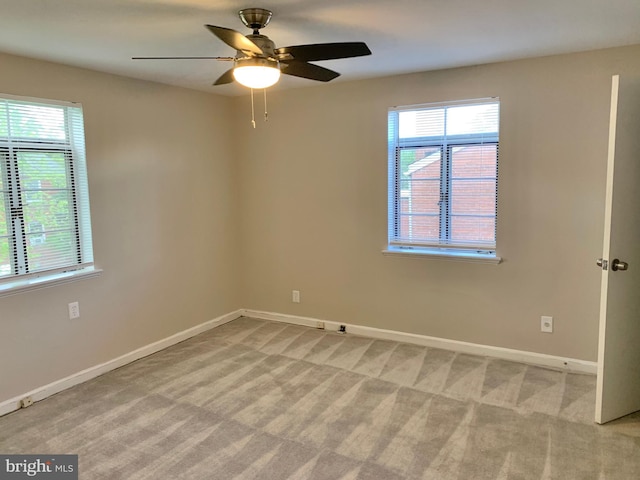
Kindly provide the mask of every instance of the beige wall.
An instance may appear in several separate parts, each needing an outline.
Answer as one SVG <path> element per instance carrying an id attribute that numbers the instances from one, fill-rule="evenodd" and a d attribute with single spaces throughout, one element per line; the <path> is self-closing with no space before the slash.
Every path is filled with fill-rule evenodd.
<path id="1" fill-rule="evenodd" d="M 328 85 L 270 93 L 270 122 L 251 130 L 248 97 L 232 99 L 1 54 L 0 93 L 83 102 L 96 262 L 104 271 L 103 276 L 0 299 L 0 402 L 241 307 L 307 316 L 589 360 L 596 358 L 600 274 L 594 263 L 601 249 L 610 80 L 612 73 L 640 72 L 640 46 L 588 53 Z M 499 194 L 498 252 L 505 260 L 499 265 L 461 263 L 434 259 L 382 256 L 386 238 L 386 115 L 388 106 L 499 95 L 502 103 Z M 553 315 L 556 323 L 553 335 L 539 333 L 539 315 Z M 67 302 L 80 301 L 81 319 L 67 319 Z M 291 304 L 291 289 L 301 289 L 303 303 Z"/>
<path id="2" fill-rule="evenodd" d="M 228 98 L 0 54 L 0 93 L 82 102 L 84 108 L 95 261 L 104 271 L 103 276 L 0 299 L 0 402 L 239 308 L 236 235 L 235 164 L 227 121 L 231 106 Z M 68 320 L 67 302 L 80 302 L 81 319 Z"/>
<path id="3" fill-rule="evenodd" d="M 588 360 L 596 361 L 600 271 L 594 265 L 602 249 L 604 196 L 611 74 L 640 71 L 640 46 L 347 83 L 340 83 L 274 93 L 269 96 L 269 124 L 252 131 L 249 124 L 250 107 L 247 98 L 235 99 L 237 133 L 246 138 L 240 149 L 240 171 L 243 307 L 306 316 Z M 463 263 L 436 259 L 383 256 L 387 222 L 387 176 L 386 115 L 389 106 L 484 97 L 501 97 L 501 129 L 499 171 L 498 252 L 505 261 L 499 265 Z M 540 333 L 540 315 L 553 315 L 556 329 L 552 335 Z M 291 304 L 291 289 L 301 290 L 302 303 Z"/>

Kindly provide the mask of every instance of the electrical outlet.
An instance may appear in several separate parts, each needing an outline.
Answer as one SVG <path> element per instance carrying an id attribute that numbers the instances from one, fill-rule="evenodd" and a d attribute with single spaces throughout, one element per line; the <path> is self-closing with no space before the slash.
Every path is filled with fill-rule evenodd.
<path id="1" fill-rule="evenodd" d="M 293 290 L 292 293 L 292 302 L 295 303 L 300 303 L 300 291 L 298 290 Z"/>
<path id="2" fill-rule="evenodd" d="M 325 329 L 325 323 L 322 321 L 317 321 L 316 324 L 316 328 L 319 329 Z"/>
<path id="3" fill-rule="evenodd" d="M 28 396 L 20 400 L 20 407 L 22 408 L 26 408 L 32 405 L 33 404 L 33 400 L 31 396 Z"/>
<path id="4" fill-rule="evenodd" d="M 549 316 L 541 316 L 541 332 L 548 333 L 552 333 L 553 331 L 553 317 Z"/>
<path id="5" fill-rule="evenodd" d="M 73 302 L 68 304 L 68 308 L 69 316 L 70 319 L 75 319 L 80 317 L 79 302 Z"/>

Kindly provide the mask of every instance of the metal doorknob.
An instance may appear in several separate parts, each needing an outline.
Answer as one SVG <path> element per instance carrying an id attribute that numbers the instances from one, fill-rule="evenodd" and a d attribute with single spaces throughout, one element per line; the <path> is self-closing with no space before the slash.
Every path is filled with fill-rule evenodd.
<path id="1" fill-rule="evenodd" d="M 603 260 L 604 259 L 601 258 L 597 259 L 596 263 L 598 267 L 602 267 L 603 265 Z"/>
<path id="2" fill-rule="evenodd" d="M 628 264 L 616 258 L 612 261 L 611 265 L 611 269 L 614 271 L 619 271 L 617 270 L 623 271 L 628 270 Z"/>

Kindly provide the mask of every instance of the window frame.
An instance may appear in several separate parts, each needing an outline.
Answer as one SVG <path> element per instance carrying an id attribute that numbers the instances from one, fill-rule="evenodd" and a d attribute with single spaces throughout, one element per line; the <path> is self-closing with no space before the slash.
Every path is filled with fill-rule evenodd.
<path id="1" fill-rule="evenodd" d="M 421 111 L 432 109 L 443 109 L 443 124 L 446 125 L 448 108 L 489 104 L 498 104 L 498 121 L 500 121 L 500 100 L 496 97 L 395 107 L 388 110 L 388 229 L 387 248 L 382 251 L 386 254 L 421 255 L 452 259 L 493 263 L 501 263 L 501 258 L 497 255 L 498 185 L 499 127 L 497 132 L 490 132 L 448 135 L 444 132 L 437 135 L 408 137 L 400 138 L 400 112 Z M 453 215 L 451 210 L 452 172 L 452 158 L 455 153 L 453 148 L 470 146 L 496 145 L 495 193 L 494 210 L 495 226 L 494 243 L 490 245 L 457 242 L 451 244 L 451 226 Z M 440 152 L 439 204 L 438 223 L 439 227 L 438 242 L 403 241 L 399 240 L 402 226 L 402 162 L 401 153 L 404 149 L 427 149 L 431 148 Z M 472 178 L 477 181 L 483 178 Z"/>
<path id="2" fill-rule="evenodd" d="M 65 139 L 59 140 L 54 138 L 13 136 L 8 125 L 7 136 L 0 137 L 0 171 L 3 189 L 0 193 L 5 199 L 6 235 L 2 236 L 9 245 L 10 274 L 0 277 L 0 297 L 57 283 L 65 283 L 82 277 L 98 275 L 101 271 L 94 266 L 84 136 L 84 124 L 82 106 L 77 103 L 0 94 L 0 99 L 8 108 L 11 103 L 48 107 L 62 107 Z M 68 197 L 69 223 L 68 227 L 48 231 L 44 225 L 36 237 L 43 239 L 46 235 L 67 232 L 73 242 L 68 252 L 75 261 L 63 262 L 56 266 L 29 271 L 27 250 L 30 244 L 29 222 L 25 220 L 25 211 L 29 204 L 27 197 L 31 187 L 21 184 L 19 157 L 24 152 L 62 154 L 64 158 L 65 172 L 65 187 L 38 188 L 37 191 L 66 192 Z M 43 179 L 37 179 L 40 186 Z"/>

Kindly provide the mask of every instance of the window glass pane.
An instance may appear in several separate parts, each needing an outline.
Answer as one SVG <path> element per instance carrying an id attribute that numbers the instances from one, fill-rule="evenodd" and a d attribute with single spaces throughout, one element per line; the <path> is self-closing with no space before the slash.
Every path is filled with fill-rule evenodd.
<path id="1" fill-rule="evenodd" d="M 439 213 L 438 203 L 440 199 L 440 185 L 441 163 L 440 148 L 415 148 L 415 149 L 402 149 L 401 161 L 402 165 L 401 196 L 403 203 L 401 211 L 405 213 Z"/>
<path id="2" fill-rule="evenodd" d="M 423 110 L 403 111 L 399 112 L 399 138 L 406 138 L 432 136 L 444 136 L 444 125 L 445 121 L 444 108 L 436 108 Z"/>
<path id="3" fill-rule="evenodd" d="M 27 258 L 30 272 L 42 270 L 52 269 L 74 264 L 78 262 L 77 253 L 75 246 L 75 236 L 72 231 L 61 231 L 49 233 L 43 230 L 36 222 L 32 222 L 28 227 L 32 233 L 27 233 Z"/>
<path id="4" fill-rule="evenodd" d="M 0 192 L 5 191 L 3 190 L 8 189 L 8 185 L 6 183 L 5 178 L 7 174 L 7 154 L 5 150 L 0 150 Z"/>
<path id="5" fill-rule="evenodd" d="M 440 227 L 439 216 L 437 215 L 401 215 L 399 229 L 400 227 L 400 233 L 399 237 L 405 240 L 413 239 L 414 240 L 432 241 L 437 242 L 440 234 Z"/>
<path id="6" fill-rule="evenodd" d="M 472 145 L 461 147 L 455 147 L 451 149 L 451 169 L 452 173 L 450 194 L 451 210 L 452 214 L 478 214 L 495 215 L 497 149 L 496 145 Z"/>
<path id="7" fill-rule="evenodd" d="M 77 250 L 75 235 L 72 195 L 67 174 L 67 158 L 64 152 L 50 151 L 22 151 L 17 153 L 26 237 L 26 253 L 30 272 L 56 268 L 77 263 Z"/>
<path id="8" fill-rule="evenodd" d="M 12 274 L 11 273 L 11 269 L 9 249 L 9 239 L 5 237 L 8 235 L 8 221 L 9 217 L 7 209 L 9 204 L 8 199 L 8 192 L 3 190 L 5 188 L 4 179 L 5 171 L 4 173 L 6 155 L 0 153 L 0 277 Z M 2 125 L 0 122 L 0 136 L 2 131 Z M 3 106 L 0 102 L 0 108 Z"/>
<path id="9" fill-rule="evenodd" d="M 9 206 L 9 192 L 4 189 L 9 187 L 5 183 L 6 154 L 0 151 L 0 236 L 4 236 L 8 235 L 8 225 L 9 213 L 7 210 Z M 2 248 L 0 245 L 0 260 L 2 257 Z M 3 105 L 0 102 L 0 107 Z"/>
<path id="10" fill-rule="evenodd" d="M 495 215 L 495 193 L 496 189 L 495 180 L 452 180 L 450 196 L 451 210 L 452 214 L 480 214 Z"/>
<path id="11" fill-rule="evenodd" d="M 498 132 L 499 124 L 499 105 L 495 103 L 486 104 L 449 107 L 447 113 L 447 135 L 454 135 L 492 133 Z"/>
<path id="12" fill-rule="evenodd" d="M 439 179 L 427 179 L 423 180 L 417 180 L 410 182 L 408 189 L 401 192 L 401 198 L 403 201 L 401 212 L 410 214 L 421 213 L 439 214 L 440 190 L 440 183 Z"/>
<path id="13" fill-rule="evenodd" d="M 475 242 L 487 242 L 491 244 L 495 244 L 495 217 L 454 216 L 451 219 L 451 239 L 453 242 L 466 241 L 472 244 Z"/>
<path id="14" fill-rule="evenodd" d="M 0 238 L 0 277 L 12 274 L 11 273 L 11 269 L 9 250 L 9 242 L 7 238 Z"/>
<path id="15" fill-rule="evenodd" d="M 8 205 L 7 194 L 3 193 L 0 193 L 0 237 L 8 235 L 8 220 L 7 209 Z"/>
<path id="16" fill-rule="evenodd" d="M 451 174 L 452 178 L 495 178 L 497 170 L 497 145 L 493 144 L 485 144 L 481 145 L 469 145 L 451 148 Z"/>
<path id="17" fill-rule="evenodd" d="M 65 141 L 67 137 L 65 121 L 64 108 L 56 106 L 48 106 L 19 103 L 11 103 L 9 106 L 9 116 L 11 136 L 14 138 L 20 138 L 46 140 Z"/>
<path id="18" fill-rule="evenodd" d="M 400 229 L 399 236 L 406 239 L 437 239 L 439 234 L 441 155 L 441 147 L 428 147 L 424 148 L 405 148 L 401 150 L 401 163 L 402 171 L 401 175 L 400 212 L 402 216 L 399 227 Z"/>
<path id="19" fill-rule="evenodd" d="M 20 183 L 23 191 L 33 192 L 33 198 L 37 198 L 37 192 L 42 189 L 61 188 L 67 188 L 67 162 L 65 152 L 27 151 L 22 151 L 17 154 L 18 162 L 18 167 L 20 174 Z"/>
<path id="20" fill-rule="evenodd" d="M 25 226 L 28 233 L 34 231 L 30 226 L 35 225 L 38 231 L 47 231 L 63 229 L 69 229 L 73 227 L 73 218 L 72 203 L 70 200 L 70 192 L 66 191 L 62 191 L 40 190 L 41 191 L 23 192 L 23 210 Z"/>
<path id="21" fill-rule="evenodd" d="M 440 178 L 440 168 L 441 152 L 440 147 L 426 147 L 424 148 L 404 148 L 400 150 L 400 171 L 402 179 L 413 178 Z"/>

